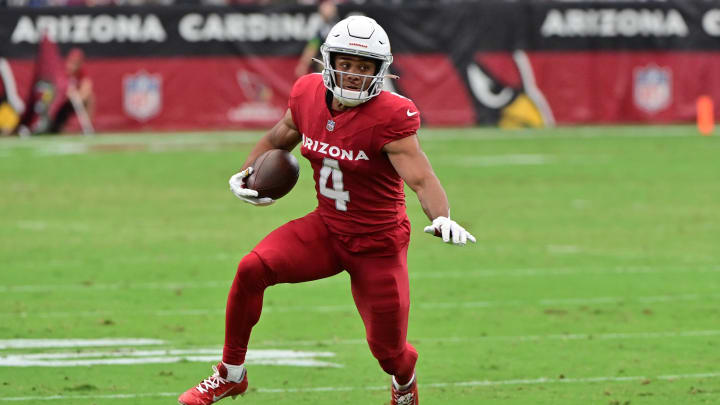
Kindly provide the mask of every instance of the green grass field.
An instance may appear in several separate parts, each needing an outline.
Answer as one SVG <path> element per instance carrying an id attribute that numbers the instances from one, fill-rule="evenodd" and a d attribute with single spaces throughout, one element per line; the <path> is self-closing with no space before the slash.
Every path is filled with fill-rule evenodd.
<path id="1" fill-rule="evenodd" d="M 409 255 L 412 302 L 409 338 L 421 353 L 417 368 L 423 404 L 540 404 L 671 405 L 720 403 L 720 138 L 697 136 L 693 127 L 603 127 L 507 132 L 494 129 L 422 130 L 421 141 L 450 197 L 453 216 L 477 237 L 477 245 L 457 249 L 421 232 L 427 222 L 413 193 L 408 191 L 408 211 L 414 227 Z M 171 404 L 179 393 L 209 375 L 223 343 L 225 300 L 238 260 L 272 229 L 315 208 L 310 168 L 303 160 L 299 185 L 286 197 L 270 208 L 255 208 L 232 197 L 226 180 L 238 169 L 259 133 L 190 134 L 71 136 L 0 140 L 0 402 L 23 404 Z M 251 391 L 235 404 L 386 404 L 390 379 L 380 370 L 364 342 L 363 326 L 351 300 L 348 276 L 344 275 L 308 284 L 275 286 L 266 292 L 264 313 L 250 343 L 257 359 L 248 361 Z M 315 366 L 269 365 L 299 359 L 279 350 L 314 352 Z M 92 347 L 96 339 L 152 339 L 114 343 L 110 346 Z M 50 347 L 32 347 L 20 339 L 33 339 Z M 54 367 L 18 367 L 37 363 Z"/>

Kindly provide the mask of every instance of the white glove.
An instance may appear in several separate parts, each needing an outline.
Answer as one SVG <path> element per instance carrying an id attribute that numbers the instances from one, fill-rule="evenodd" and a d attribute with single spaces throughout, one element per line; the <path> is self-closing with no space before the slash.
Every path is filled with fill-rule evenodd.
<path id="1" fill-rule="evenodd" d="M 245 183 L 246 178 L 251 175 L 253 171 L 253 167 L 249 167 L 244 170 L 232 176 L 229 180 L 230 189 L 236 197 L 250 204 L 258 206 L 265 206 L 273 204 L 276 201 L 271 198 L 267 197 L 258 197 L 258 191 L 246 188 Z"/>
<path id="2" fill-rule="evenodd" d="M 475 237 L 454 221 L 447 217 L 439 216 L 432 221 L 432 225 L 427 226 L 424 228 L 424 232 L 443 237 L 442 238 L 443 242 L 448 243 L 452 241 L 453 245 L 464 246 L 468 240 L 474 243 L 476 242 Z"/>

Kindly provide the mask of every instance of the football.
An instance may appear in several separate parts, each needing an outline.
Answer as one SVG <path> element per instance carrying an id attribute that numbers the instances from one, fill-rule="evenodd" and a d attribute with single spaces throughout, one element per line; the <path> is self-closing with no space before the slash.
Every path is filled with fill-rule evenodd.
<path id="1" fill-rule="evenodd" d="M 252 165 L 253 173 L 246 179 L 246 187 L 258 191 L 258 197 L 268 197 L 274 199 L 278 199 L 284 196 L 293 188 L 297 181 L 299 176 L 299 167 L 297 159 L 292 154 L 285 150 L 281 149 L 272 149 L 265 152 L 256 159 Z"/>

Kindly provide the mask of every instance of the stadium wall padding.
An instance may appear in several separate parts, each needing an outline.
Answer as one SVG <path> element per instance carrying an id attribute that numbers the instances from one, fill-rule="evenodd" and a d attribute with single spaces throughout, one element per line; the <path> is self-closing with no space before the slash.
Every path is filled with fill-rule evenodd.
<path id="1" fill-rule="evenodd" d="M 426 126 L 466 126 L 478 124 L 496 124 L 506 126 L 539 126 L 551 124 L 648 123 L 688 122 L 694 119 L 696 98 L 706 94 L 720 101 L 720 0 L 670 0 L 665 2 L 601 1 L 576 2 L 527 0 L 510 2 L 492 0 L 444 5 L 340 7 L 341 16 L 356 11 L 375 18 L 389 33 L 395 58 L 391 71 L 401 77 L 388 87 L 416 101 Z M 267 128 L 284 114 L 298 56 L 321 21 L 314 8 L 301 6 L 181 7 L 5 8 L 0 15 L 0 55 L 9 59 L 22 96 L 28 94 L 38 41 L 44 32 L 66 52 L 72 47 L 81 47 L 87 55 L 85 70 L 94 81 L 97 103 L 94 124 L 99 131 Z"/>

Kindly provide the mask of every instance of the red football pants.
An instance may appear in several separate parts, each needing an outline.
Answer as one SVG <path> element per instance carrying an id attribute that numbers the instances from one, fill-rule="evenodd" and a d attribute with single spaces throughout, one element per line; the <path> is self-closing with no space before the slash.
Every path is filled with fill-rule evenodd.
<path id="1" fill-rule="evenodd" d="M 388 374 L 394 375 L 399 382 L 407 382 L 412 376 L 418 353 L 406 340 L 409 308 L 409 287 L 407 267 L 407 245 L 398 251 L 393 251 L 381 256 L 356 254 L 348 251 L 329 231 L 317 212 L 312 212 L 306 216 L 287 223 L 269 234 L 241 261 L 230 291 L 226 311 L 226 329 L 223 362 L 238 365 L 244 363 L 251 330 L 260 318 L 264 292 L 267 287 L 279 283 L 297 283 L 320 279 L 336 275 L 344 269 L 350 274 L 353 298 L 365 326 L 367 339 L 371 352 Z"/>

